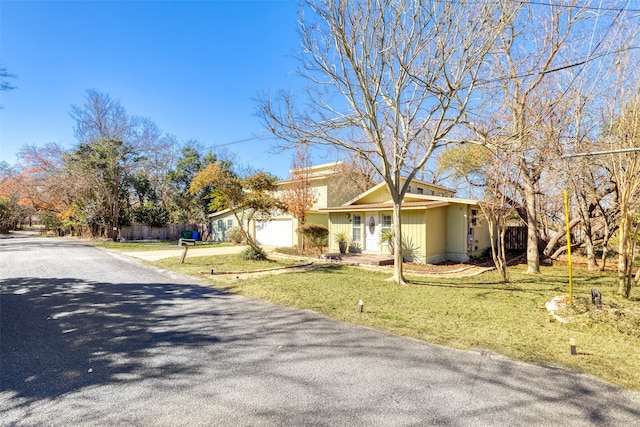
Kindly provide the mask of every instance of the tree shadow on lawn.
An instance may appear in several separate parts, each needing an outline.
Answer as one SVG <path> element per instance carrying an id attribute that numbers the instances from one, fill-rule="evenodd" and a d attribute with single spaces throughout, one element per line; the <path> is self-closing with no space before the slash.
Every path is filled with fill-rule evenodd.
<path id="1" fill-rule="evenodd" d="M 529 287 L 525 284 L 521 286 L 516 286 L 508 283 L 498 283 L 489 281 L 485 282 L 473 281 L 474 282 L 463 283 L 464 278 L 456 282 L 449 282 L 442 280 L 434 281 L 419 279 L 412 279 L 407 281 L 410 285 L 432 287 L 451 288 L 469 290 L 481 290 L 479 289 L 495 291 L 520 292 L 531 294 L 536 294 L 542 296 L 546 296 L 550 293 L 555 292 L 564 292 L 565 288 L 561 286 L 552 287 L 546 284 L 544 289 Z"/>
<path id="2" fill-rule="evenodd" d="M 29 400 L 56 397 L 68 392 L 96 384 L 116 383 L 131 378 L 145 379 L 191 373 L 194 368 L 183 364 L 168 363 L 157 366 L 145 366 L 145 359 L 154 348 L 169 345 L 187 347 L 217 342 L 218 337 L 185 327 L 186 315 L 177 314 L 173 307 L 181 303 L 213 297 L 224 298 L 224 294 L 212 288 L 194 285 L 158 284 L 118 284 L 89 282 L 68 278 L 57 279 L 17 278 L 4 281 L 0 289 L 0 322 L 1 328 L 0 391 L 14 391 L 16 397 Z"/>

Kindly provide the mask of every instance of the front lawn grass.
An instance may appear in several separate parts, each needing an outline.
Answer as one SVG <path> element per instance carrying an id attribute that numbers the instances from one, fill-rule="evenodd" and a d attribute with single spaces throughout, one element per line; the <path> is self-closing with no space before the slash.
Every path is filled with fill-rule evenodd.
<path id="1" fill-rule="evenodd" d="M 212 269 L 217 273 L 232 272 L 245 272 L 272 269 L 300 264 L 306 262 L 299 259 L 289 258 L 270 258 L 265 261 L 254 261 L 242 260 L 240 254 L 225 255 L 186 257 L 184 264 L 179 264 L 179 257 L 168 258 L 153 262 L 152 265 L 165 269 L 175 271 L 187 275 L 196 275 L 200 278 L 201 272 L 210 273 Z"/>
<path id="2" fill-rule="evenodd" d="M 616 279 L 613 274 L 578 270 L 574 272 L 574 307 L 557 313 L 567 319 L 568 323 L 561 323 L 550 316 L 544 305 L 554 297 L 568 294 L 566 267 L 544 267 L 541 275 L 526 275 L 524 265 L 510 268 L 511 283 L 500 283 L 498 275 L 494 271 L 470 278 L 457 278 L 440 279 L 409 276 L 411 285 L 401 286 L 389 281 L 390 273 L 371 271 L 334 264 L 318 266 L 315 271 L 258 277 L 226 284 L 211 276 L 213 285 L 244 296 L 286 306 L 309 309 L 336 319 L 459 349 L 486 349 L 520 361 L 573 368 L 630 389 L 640 390 L 640 301 L 620 299 L 615 294 Z M 603 294 L 603 312 L 597 312 L 590 299 L 591 287 L 597 287 Z M 576 337 L 578 355 L 570 355 L 569 337 Z M 358 313 L 358 302 L 362 298 L 365 312 Z M 222 261 L 213 260 L 214 265 Z"/>
<path id="3" fill-rule="evenodd" d="M 120 252 L 140 252 L 147 251 L 170 250 L 180 249 L 181 247 L 177 245 L 178 241 L 156 241 L 134 242 L 95 241 L 94 245 L 105 249 Z M 217 247 L 230 246 L 233 244 L 227 243 L 197 242 L 195 247 L 201 248 L 202 247 Z"/>

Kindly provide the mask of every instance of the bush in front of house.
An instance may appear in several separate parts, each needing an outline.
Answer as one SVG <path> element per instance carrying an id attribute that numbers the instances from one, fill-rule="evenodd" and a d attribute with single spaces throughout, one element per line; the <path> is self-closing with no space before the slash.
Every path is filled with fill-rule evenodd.
<path id="1" fill-rule="evenodd" d="M 241 258 L 244 260 L 253 260 L 258 261 L 267 260 L 267 255 L 262 248 L 255 246 L 257 247 L 250 246 L 241 253 Z"/>
<path id="2" fill-rule="evenodd" d="M 316 248 L 322 253 L 322 247 L 326 245 L 327 235 L 328 237 L 328 231 L 327 227 L 321 224 L 309 223 L 301 226 L 296 229 L 296 232 L 303 234 L 304 238 L 312 244 Z"/>
<path id="3" fill-rule="evenodd" d="M 233 227 L 226 231 L 225 236 L 227 242 L 237 244 L 244 243 L 245 240 L 243 235 L 239 227 L 235 226 L 237 227 Z"/>

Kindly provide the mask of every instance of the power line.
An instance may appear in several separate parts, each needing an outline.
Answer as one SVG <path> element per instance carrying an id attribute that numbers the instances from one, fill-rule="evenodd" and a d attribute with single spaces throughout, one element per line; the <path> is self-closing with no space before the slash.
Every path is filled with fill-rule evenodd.
<path id="1" fill-rule="evenodd" d="M 265 139 L 271 135 L 269 134 L 261 134 L 263 135 L 258 135 L 242 139 L 224 143 L 220 144 L 215 144 L 210 147 L 212 148 L 217 148 L 241 143 L 256 140 Z"/>
<path id="2" fill-rule="evenodd" d="M 566 159 L 566 158 L 583 157 L 602 155 L 610 154 L 614 154 L 630 152 L 635 152 L 640 151 L 640 146 L 635 148 L 620 149 L 610 150 L 598 151 L 582 153 L 568 154 L 561 156 L 561 158 Z"/>

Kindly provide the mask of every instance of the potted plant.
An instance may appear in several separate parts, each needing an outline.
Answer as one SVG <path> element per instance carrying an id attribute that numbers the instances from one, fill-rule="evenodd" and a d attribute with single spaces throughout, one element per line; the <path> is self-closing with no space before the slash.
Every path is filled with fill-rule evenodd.
<path id="1" fill-rule="evenodd" d="M 345 254 L 347 249 L 348 237 L 347 233 L 343 232 L 342 232 L 335 234 L 335 241 L 338 243 L 340 252 L 341 254 Z"/>
<path id="2" fill-rule="evenodd" d="M 393 229 L 384 229 L 383 231 L 382 229 L 380 241 L 382 244 L 387 243 L 388 249 L 390 254 L 393 255 L 394 253 L 394 248 L 393 244 L 394 238 L 394 233 Z"/>

